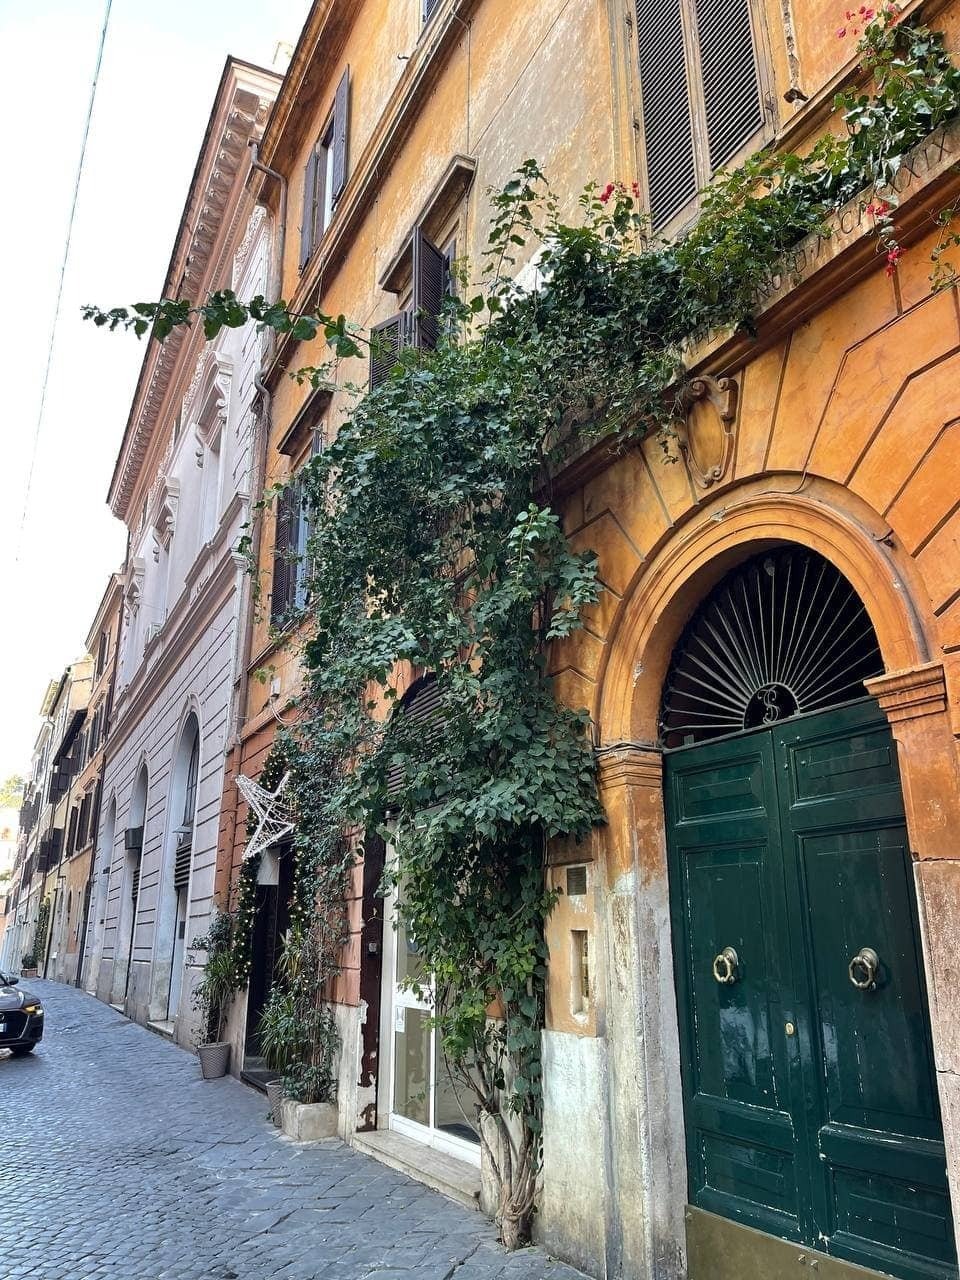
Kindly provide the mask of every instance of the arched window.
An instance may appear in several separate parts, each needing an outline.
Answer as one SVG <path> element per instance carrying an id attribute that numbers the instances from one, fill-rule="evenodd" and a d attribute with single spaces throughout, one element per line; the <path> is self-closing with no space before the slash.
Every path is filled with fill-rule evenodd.
<path id="1" fill-rule="evenodd" d="M 195 734 L 188 763 L 185 788 L 182 826 L 192 828 L 195 816 L 199 758 L 199 735 Z"/>

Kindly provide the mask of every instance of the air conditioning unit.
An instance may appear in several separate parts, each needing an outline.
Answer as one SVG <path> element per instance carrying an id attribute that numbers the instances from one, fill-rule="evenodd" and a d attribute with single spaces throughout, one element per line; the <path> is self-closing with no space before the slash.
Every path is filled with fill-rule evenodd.
<path id="1" fill-rule="evenodd" d="M 143 826 L 127 828 L 124 832 L 124 848 L 128 851 L 138 851 L 142 850 L 143 840 Z"/>

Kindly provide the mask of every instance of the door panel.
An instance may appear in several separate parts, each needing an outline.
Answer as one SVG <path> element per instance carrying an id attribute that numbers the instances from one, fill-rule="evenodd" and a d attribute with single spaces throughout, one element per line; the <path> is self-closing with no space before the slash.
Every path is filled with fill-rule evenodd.
<path id="1" fill-rule="evenodd" d="M 799 1018 L 809 1038 L 817 1089 L 807 1089 L 822 1181 L 813 1187 L 819 1224 L 830 1251 L 865 1265 L 907 1276 L 955 1274 L 943 1267 L 954 1259 L 954 1245 L 911 864 L 894 742 L 874 703 L 868 702 L 781 725 L 774 733 L 778 775 L 789 782 L 781 791 L 781 825 L 788 898 L 796 904 L 792 913 Z M 875 984 L 860 990 L 851 979 L 849 964 L 866 947 L 878 956 Z"/>
<path id="2" fill-rule="evenodd" d="M 789 1016 L 781 999 L 789 963 L 772 748 L 769 735 L 757 735 L 702 747 L 672 759 L 666 796 L 671 832 L 672 878 L 681 891 L 672 895 L 684 1044 L 684 1086 L 692 1201 L 700 1206 L 768 1230 L 800 1238 L 796 1127 L 789 1109 L 789 1065 L 781 1027 Z M 720 983 L 714 975 L 714 958 L 728 946 L 737 954 L 734 981 Z"/>
<path id="3" fill-rule="evenodd" d="M 957 1271 L 910 856 L 894 742 L 875 702 L 865 701 L 826 713 L 783 721 L 771 728 L 669 753 L 665 758 L 665 785 L 691 1203 L 705 1209 L 905 1280 L 945 1280 Z M 878 955 L 875 985 L 854 986 L 848 965 L 866 947 Z M 735 982 L 717 982 L 712 959 L 726 947 L 734 947 L 738 961 Z M 859 981 L 873 978 L 871 966 L 854 969 Z"/>

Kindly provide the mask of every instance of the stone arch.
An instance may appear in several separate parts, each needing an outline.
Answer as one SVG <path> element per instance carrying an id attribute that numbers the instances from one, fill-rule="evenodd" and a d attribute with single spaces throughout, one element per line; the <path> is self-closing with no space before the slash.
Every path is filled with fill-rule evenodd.
<path id="1" fill-rule="evenodd" d="M 810 548 L 825 557 L 844 575 L 862 600 L 874 625 L 887 673 L 915 667 L 930 661 L 929 627 L 922 602 L 923 597 L 907 558 L 889 543 L 889 529 L 867 506 L 830 482 L 813 480 L 800 492 L 795 477 L 786 476 L 781 491 L 773 490 L 774 477 L 722 495 L 699 510 L 638 572 L 610 630 L 594 713 L 602 743 L 635 742 L 654 743 L 661 689 L 673 649 L 687 619 L 712 587 L 735 565 L 766 547 L 792 542 Z"/>

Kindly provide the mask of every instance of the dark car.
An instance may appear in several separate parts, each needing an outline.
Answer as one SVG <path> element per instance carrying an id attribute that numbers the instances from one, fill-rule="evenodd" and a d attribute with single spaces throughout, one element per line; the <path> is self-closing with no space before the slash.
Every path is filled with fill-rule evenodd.
<path id="1" fill-rule="evenodd" d="M 30 1053 L 43 1036 L 44 1012 L 40 1000 L 26 991 L 18 989 L 16 978 L 0 973 L 0 1049 L 10 1049 L 14 1056 L 21 1056 Z"/>

